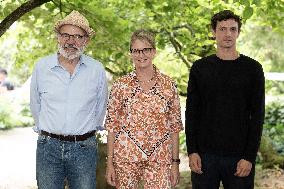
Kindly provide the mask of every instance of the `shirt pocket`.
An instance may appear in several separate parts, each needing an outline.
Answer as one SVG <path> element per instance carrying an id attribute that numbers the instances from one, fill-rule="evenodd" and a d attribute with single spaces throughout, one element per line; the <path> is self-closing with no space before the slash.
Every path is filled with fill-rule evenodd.
<path id="1" fill-rule="evenodd" d="M 42 81 L 41 83 L 40 81 L 39 90 L 39 95 L 41 100 L 47 100 L 50 94 L 52 94 L 51 90 L 49 88 L 47 83 L 45 82 L 47 81 Z"/>
<path id="2" fill-rule="evenodd" d="M 56 104 L 65 101 L 66 95 L 66 85 L 63 84 L 58 82 L 59 81 L 49 79 L 45 79 L 45 80 L 40 81 L 39 88 L 39 94 L 41 101 L 43 105 L 46 104 L 46 105 L 51 104 L 49 103 Z"/>

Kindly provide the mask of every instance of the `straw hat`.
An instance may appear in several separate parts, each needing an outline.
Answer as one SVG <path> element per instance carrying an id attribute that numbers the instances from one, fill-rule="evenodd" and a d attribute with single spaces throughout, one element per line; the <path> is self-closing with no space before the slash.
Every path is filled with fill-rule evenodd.
<path id="1" fill-rule="evenodd" d="M 81 28 L 86 31 L 87 35 L 90 37 L 95 34 L 94 30 L 89 26 L 89 23 L 87 19 L 81 14 L 77 11 L 73 10 L 72 12 L 63 19 L 58 21 L 57 22 L 54 27 L 56 31 L 59 31 L 60 27 L 64 25 L 72 25 L 77 26 Z"/>

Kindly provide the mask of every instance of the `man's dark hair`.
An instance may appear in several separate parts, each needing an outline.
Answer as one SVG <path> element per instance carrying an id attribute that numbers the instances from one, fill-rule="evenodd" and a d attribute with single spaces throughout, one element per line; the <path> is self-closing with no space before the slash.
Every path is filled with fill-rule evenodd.
<path id="1" fill-rule="evenodd" d="M 211 19 L 211 27 L 215 32 L 216 30 L 217 22 L 220 21 L 218 22 L 226 20 L 231 19 L 235 20 L 238 24 L 238 30 L 240 33 L 241 25 L 242 25 L 240 16 L 237 15 L 232 12 L 233 11 L 228 10 L 225 10 L 221 11 L 215 14 Z"/>
<path id="2" fill-rule="evenodd" d="M 6 69 L 2 68 L 0 68 L 0 73 L 5 74 L 3 75 L 8 75 L 8 73 Z"/>

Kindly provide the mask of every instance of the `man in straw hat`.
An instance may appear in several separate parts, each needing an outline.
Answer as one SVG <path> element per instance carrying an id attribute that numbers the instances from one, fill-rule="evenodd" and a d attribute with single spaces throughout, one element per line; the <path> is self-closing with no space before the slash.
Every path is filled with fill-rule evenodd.
<path id="1" fill-rule="evenodd" d="M 102 129 L 106 106 L 107 98 L 107 85 L 105 71 L 101 63 L 83 54 L 84 49 L 89 42 L 91 37 L 94 33 L 86 18 L 77 11 L 72 11 L 69 15 L 55 24 L 55 29 L 58 45 L 58 53 L 42 58 L 36 65 L 32 74 L 30 104 L 31 109 L 35 122 L 34 130 L 39 134 L 37 143 L 36 162 L 36 178 L 39 189 L 63 189 L 65 177 L 70 188 L 81 189 L 92 189 L 96 187 L 96 162 L 97 154 L 96 131 Z"/>

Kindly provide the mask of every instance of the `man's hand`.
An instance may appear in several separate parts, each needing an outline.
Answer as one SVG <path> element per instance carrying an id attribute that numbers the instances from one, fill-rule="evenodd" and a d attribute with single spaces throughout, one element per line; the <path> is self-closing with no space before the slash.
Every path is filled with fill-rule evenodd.
<path id="1" fill-rule="evenodd" d="M 236 170 L 236 173 L 233 175 L 240 177 L 245 177 L 249 175 L 251 171 L 252 167 L 252 163 L 246 160 L 242 159 L 238 162 Z"/>
<path id="2" fill-rule="evenodd" d="M 116 186 L 115 181 L 115 171 L 113 165 L 113 164 L 108 162 L 107 164 L 106 173 L 105 178 L 106 176 L 107 183 L 111 185 L 112 186 Z"/>
<path id="3" fill-rule="evenodd" d="M 178 184 L 180 179 L 179 164 L 175 162 L 173 162 L 171 168 L 171 176 L 170 180 L 171 178 L 171 183 L 172 187 L 174 187 Z"/>
<path id="4" fill-rule="evenodd" d="M 203 173 L 201 169 L 202 168 L 201 159 L 198 153 L 193 153 L 189 155 L 189 166 L 191 170 L 192 171 L 198 174 L 202 174 Z"/>

